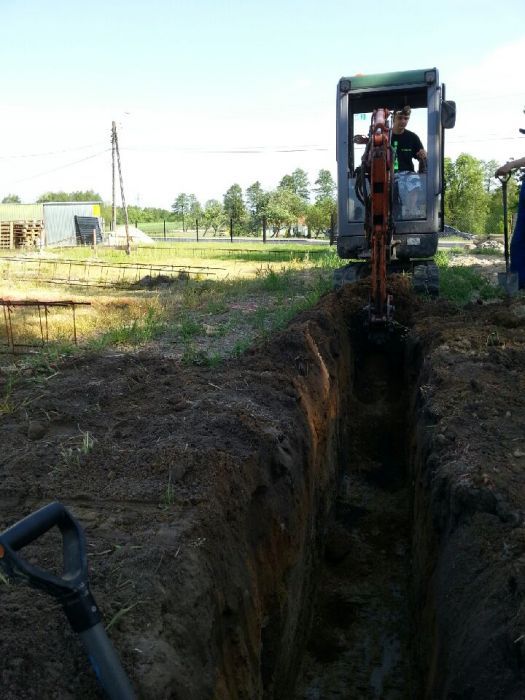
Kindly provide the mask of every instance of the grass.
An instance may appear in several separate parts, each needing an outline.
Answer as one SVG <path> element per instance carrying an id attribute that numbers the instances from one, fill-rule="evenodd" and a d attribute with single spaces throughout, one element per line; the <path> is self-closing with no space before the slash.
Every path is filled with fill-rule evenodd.
<path id="1" fill-rule="evenodd" d="M 454 254 L 453 251 L 438 251 L 435 260 L 440 270 L 440 296 L 461 306 L 476 298 L 486 301 L 492 299 L 503 298 L 504 292 L 501 288 L 494 286 L 488 279 L 471 268 L 467 266 L 450 265 L 450 261 Z"/>
<path id="2" fill-rule="evenodd" d="M 81 431 L 81 439 L 79 445 L 67 446 L 62 446 L 60 450 L 61 464 L 56 469 L 56 471 L 61 471 L 80 466 L 81 458 L 89 454 L 95 445 L 95 441 L 89 431 Z"/>
<path id="3" fill-rule="evenodd" d="M 490 247 L 485 248 L 476 248 L 471 251 L 473 255 L 488 256 L 493 256 L 503 258 L 503 254 L 501 250 L 496 248 Z"/>
<path id="4" fill-rule="evenodd" d="M 224 274 L 215 278 L 179 280 L 168 286 L 157 289 L 130 288 L 126 290 L 118 289 L 51 287 L 38 282 L 20 281 L 12 276 L 4 282 L 4 288 L 29 298 L 61 298 L 90 301 L 91 306 L 77 308 L 76 320 L 79 348 L 73 345 L 66 318 L 50 314 L 50 342 L 31 360 L 22 360 L 38 374 L 50 375 L 61 356 L 86 350 L 101 351 L 114 347 L 133 348 L 155 343 L 186 364 L 214 366 L 226 357 L 237 357 L 256 341 L 285 326 L 295 314 L 314 305 L 320 296 L 331 289 L 333 269 L 343 264 L 332 247 L 295 244 L 267 247 L 260 244 L 256 260 L 250 258 L 254 242 L 232 249 L 217 247 L 211 249 L 211 255 L 223 256 Z M 455 253 L 440 251 L 435 257 L 441 271 L 442 296 L 462 305 L 474 297 L 485 299 L 501 297 L 501 291 L 471 269 L 450 265 Z M 178 244 L 165 248 L 139 249 L 131 255 L 131 261 L 176 264 L 187 261 L 193 265 L 213 265 L 213 258 L 189 258 L 192 250 L 204 251 L 193 244 Z M 124 251 L 99 249 L 96 257 L 117 263 L 130 261 Z M 52 253 L 59 258 L 61 254 L 69 259 L 86 260 L 94 254 L 87 247 Z M 38 317 L 23 320 L 24 332 L 30 337 L 38 337 Z M 10 387 L 6 386 L 0 405 L 0 412 L 10 411 Z M 277 256 L 268 255 L 275 248 Z"/>
<path id="5" fill-rule="evenodd" d="M 162 503 L 163 507 L 167 508 L 175 503 L 175 490 L 174 486 L 171 482 L 171 470 L 168 476 L 168 482 L 164 493 L 162 499 Z"/>
<path id="6" fill-rule="evenodd" d="M 2 396 L 0 398 L 0 415 L 6 415 L 11 413 L 15 410 L 15 406 L 13 402 L 12 394 L 14 385 L 14 377 L 8 374 Z"/>
<path id="7" fill-rule="evenodd" d="M 286 324 L 295 313 L 315 303 L 320 295 L 331 288 L 332 268 L 341 264 L 333 250 L 324 245 L 307 247 L 296 243 L 273 246 L 251 243 L 233 249 L 218 245 L 209 249 L 210 255 L 220 257 L 224 274 L 215 278 L 178 281 L 163 289 L 113 289 L 49 287 L 37 281 L 17 280 L 15 266 L 4 268 L 11 275 L 6 284 L 11 289 L 15 286 L 19 296 L 29 298 L 89 300 L 92 306 L 76 308 L 76 329 L 80 344 L 76 349 L 71 338 L 71 319 L 49 315 L 50 343 L 45 345 L 38 359 L 29 363 L 37 373 L 50 374 L 57 357 L 84 350 L 102 351 L 112 347 L 131 348 L 155 342 L 168 342 L 178 358 L 187 363 L 214 366 L 224 357 L 237 356 L 259 337 L 263 337 Z M 124 251 L 98 248 L 96 259 L 114 264 L 134 262 L 145 263 L 190 264 L 204 266 L 213 264 L 213 258 L 187 258 L 196 248 L 195 244 L 178 244 L 174 246 L 139 249 L 129 257 Z M 46 251 L 52 260 L 51 265 L 69 265 L 65 260 L 89 261 L 94 252 L 86 247 Z M 37 338 L 39 331 L 37 314 L 32 310 L 22 324 L 28 340 Z"/>

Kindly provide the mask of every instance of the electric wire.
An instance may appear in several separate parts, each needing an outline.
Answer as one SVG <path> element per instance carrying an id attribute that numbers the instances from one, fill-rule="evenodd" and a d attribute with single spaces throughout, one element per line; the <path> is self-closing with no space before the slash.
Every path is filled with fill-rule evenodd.
<path id="1" fill-rule="evenodd" d="M 108 152 L 112 149 L 108 148 L 104 149 L 104 150 L 86 157 L 51 169 L 28 177 L 13 181 L 13 184 L 16 184 L 40 177 L 60 170 L 68 168 L 91 159 L 95 158 Z"/>
<path id="2" fill-rule="evenodd" d="M 10 160 L 30 158 L 39 157 L 44 157 L 83 150 L 88 148 L 92 148 L 103 145 L 103 142 L 97 142 L 97 143 L 64 149 L 46 152 L 34 153 L 27 154 L 5 155 L 0 155 L 0 160 Z"/>

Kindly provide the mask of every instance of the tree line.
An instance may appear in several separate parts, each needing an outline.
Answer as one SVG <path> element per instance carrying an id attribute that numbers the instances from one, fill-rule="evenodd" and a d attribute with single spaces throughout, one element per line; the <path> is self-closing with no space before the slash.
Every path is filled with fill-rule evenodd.
<path id="1" fill-rule="evenodd" d="M 459 155 L 455 161 L 445 157 L 445 222 L 463 231 L 484 235 L 503 233 L 503 214 L 501 184 L 494 174 L 499 165 L 495 160 L 483 161 L 465 153 Z M 517 211 L 519 192 L 519 174 L 515 174 L 508 182 L 507 188 L 509 212 L 513 213 Z"/>
<path id="2" fill-rule="evenodd" d="M 214 199 L 209 200 L 202 206 L 193 194 L 182 193 L 177 196 L 172 206 L 172 210 L 182 222 L 182 227 L 194 227 L 196 220 L 201 223 L 205 232 L 211 228 L 216 234 L 222 228 L 232 225 L 236 234 L 258 235 L 264 225 L 271 236 L 278 237 L 282 232 L 286 237 L 300 231 L 317 237 L 324 231 L 329 229 L 336 210 L 336 186 L 330 171 L 321 169 L 311 189 L 307 173 L 298 167 L 290 174 L 284 175 L 274 190 L 264 190 L 260 182 L 256 181 L 243 191 L 239 184 L 233 184 L 223 196 L 222 201 Z"/>
<path id="3" fill-rule="evenodd" d="M 201 205 L 194 193 L 181 193 L 176 196 L 170 210 L 161 208 L 128 206 L 129 222 L 143 223 L 164 221 L 177 222 L 183 230 L 196 229 L 197 223 L 204 236 L 209 230 L 216 234 L 233 224 L 235 235 L 258 235 L 265 224 L 270 236 L 289 236 L 299 232 L 316 237 L 329 229 L 336 215 L 336 185 L 329 170 L 321 169 L 312 187 L 305 171 L 299 167 L 290 174 L 284 175 L 275 189 L 266 191 L 258 180 L 244 190 L 236 182 L 224 193 L 222 200 L 210 199 Z M 463 152 L 456 160 L 445 158 L 445 222 L 461 230 L 479 234 L 501 233 L 503 229 L 503 214 L 500 182 L 493 175 L 499 164 L 495 160 L 483 161 Z M 72 192 L 46 192 L 38 198 L 37 203 L 52 201 L 100 201 L 102 215 L 107 222 L 111 221 L 111 206 L 103 201 L 99 194 L 91 190 Z M 508 181 L 508 203 L 510 212 L 517 211 L 519 188 L 519 176 L 515 175 Z M 20 197 L 10 194 L 3 198 L 2 203 L 20 203 Z M 116 223 L 124 223 L 123 211 L 119 207 Z"/>

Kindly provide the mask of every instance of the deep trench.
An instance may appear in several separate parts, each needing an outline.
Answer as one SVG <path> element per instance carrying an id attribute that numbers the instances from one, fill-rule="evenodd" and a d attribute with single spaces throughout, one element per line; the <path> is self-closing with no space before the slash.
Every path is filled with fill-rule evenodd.
<path id="1" fill-rule="evenodd" d="M 326 534 L 324 554 L 312 616 L 312 623 L 294 694 L 295 700 L 329 700 L 333 698 L 386 698 L 393 700 L 418 697 L 420 680 L 415 672 L 411 639 L 415 632 L 411 604 L 411 529 L 413 494 L 409 465 L 410 421 L 410 397 L 416 374 L 410 366 L 405 338 L 395 334 L 384 344 L 369 339 L 358 319 L 352 330 L 353 374 L 348 416 L 349 443 L 339 470 L 338 486 L 331 521 Z M 414 348 L 409 353 L 414 360 Z"/>

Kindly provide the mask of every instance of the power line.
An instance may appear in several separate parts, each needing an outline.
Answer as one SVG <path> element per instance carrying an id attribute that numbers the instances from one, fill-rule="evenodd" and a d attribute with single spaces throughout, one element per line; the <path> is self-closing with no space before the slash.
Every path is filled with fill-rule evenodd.
<path id="1" fill-rule="evenodd" d="M 17 184 L 41 177 L 48 174 L 67 168 L 94 158 L 104 154 L 112 149 L 106 148 L 104 150 L 86 157 L 43 172 L 38 174 L 17 180 L 14 181 L 13 184 Z"/>
<path id="2" fill-rule="evenodd" d="M 38 157 L 42 157 L 72 152 L 89 148 L 94 148 L 94 147 L 102 145 L 103 142 L 97 142 L 97 143 L 65 149 L 53 151 L 37 153 L 28 154 L 8 155 L 4 155 L 0 156 L 0 160 L 13 159 L 20 159 Z"/>
<path id="3" fill-rule="evenodd" d="M 447 143 L 471 143 L 475 142 L 498 141 L 512 141 L 525 140 L 525 137 L 521 136 L 509 137 L 486 136 L 482 138 L 472 138 L 464 137 L 457 139 L 451 138 L 447 139 Z"/>
<path id="4" fill-rule="evenodd" d="M 302 152 L 329 151 L 328 147 L 317 145 L 281 146 L 277 147 L 257 146 L 247 146 L 235 148 L 218 148 L 210 147 L 206 148 L 197 146 L 187 147 L 182 147 L 174 145 L 164 144 L 157 146 L 127 146 L 121 150 L 145 152 L 155 152 L 159 150 L 163 151 L 170 150 L 185 153 L 208 154 L 248 154 Z"/>

